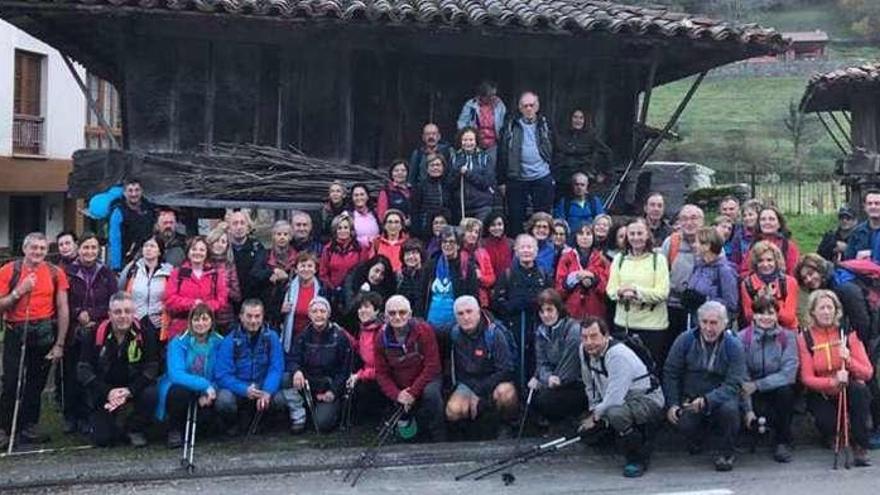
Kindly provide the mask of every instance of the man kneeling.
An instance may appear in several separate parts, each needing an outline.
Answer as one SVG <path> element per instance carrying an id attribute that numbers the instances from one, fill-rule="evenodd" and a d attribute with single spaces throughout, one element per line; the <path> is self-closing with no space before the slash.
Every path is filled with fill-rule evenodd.
<path id="1" fill-rule="evenodd" d="M 502 421 L 498 431 L 499 437 L 507 436 L 518 409 L 518 401 L 515 387 L 512 382 L 513 364 L 509 351 L 506 333 L 494 323 L 483 319 L 479 304 L 475 297 L 467 295 L 457 298 L 454 304 L 456 324 L 451 331 L 451 353 L 454 390 L 446 405 L 446 418 L 452 423 L 476 419 L 489 409 L 494 409 Z"/>
<path id="2" fill-rule="evenodd" d="M 587 315 L 581 326 L 581 344 L 580 359 L 582 376 L 590 406 L 590 414 L 581 425 L 580 431 L 588 443 L 597 443 L 609 436 L 601 433 L 613 433 L 619 448 L 623 451 L 626 462 L 623 473 L 627 477 L 640 477 L 648 467 L 650 453 L 648 443 L 651 426 L 662 418 L 664 398 L 656 378 L 649 371 L 637 354 L 625 344 L 611 337 L 606 323 L 598 318 Z"/>

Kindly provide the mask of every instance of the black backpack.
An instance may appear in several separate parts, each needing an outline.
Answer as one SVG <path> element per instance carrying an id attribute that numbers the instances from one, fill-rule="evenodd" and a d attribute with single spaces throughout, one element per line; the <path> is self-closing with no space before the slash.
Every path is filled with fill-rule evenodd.
<path id="1" fill-rule="evenodd" d="M 624 345 L 630 349 L 639 359 L 645 366 L 647 370 L 647 374 L 636 377 L 633 382 L 649 377 L 651 378 L 651 383 L 650 392 L 659 387 L 658 372 L 659 372 L 657 363 L 650 351 L 638 335 L 628 333 L 620 339 L 613 337 L 608 349 L 616 345 Z M 600 363 L 601 368 L 597 370 L 591 367 L 591 371 L 607 376 L 607 369 L 605 363 L 604 354 Z"/>

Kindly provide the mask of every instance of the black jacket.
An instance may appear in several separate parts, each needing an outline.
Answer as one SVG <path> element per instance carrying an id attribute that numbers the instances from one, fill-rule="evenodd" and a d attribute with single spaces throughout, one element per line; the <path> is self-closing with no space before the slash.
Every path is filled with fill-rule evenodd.
<path id="1" fill-rule="evenodd" d="M 457 324 L 451 331 L 453 370 L 454 381 L 465 385 L 481 397 L 490 396 L 497 385 L 503 382 L 512 380 L 514 367 L 513 358 L 510 353 L 506 332 L 494 324 L 481 321 L 479 328 L 472 334 L 465 333 Z"/>
<path id="2" fill-rule="evenodd" d="M 242 294 L 242 300 L 259 297 L 261 284 L 250 276 L 250 272 L 254 266 L 256 260 L 262 253 L 265 249 L 260 241 L 250 236 L 248 236 L 244 243 L 240 246 L 232 246 L 235 265 L 238 278 Z"/>
<path id="3" fill-rule="evenodd" d="M 521 153 L 523 138 L 523 129 L 520 123 L 521 114 L 517 113 L 507 120 L 502 133 L 501 144 L 499 148 L 499 160 L 501 173 L 496 174 L 498 182 L 504 184 L 509 180 L 518 180 L 521 176 Z M 544 161 L 551 165 L 551 171 L 553 171 L 553 163 L 554 149 L 553 136 L 549 122 L 543 115 L 538 115 L 536 121 L 536 129 L 539 152 Z"/>
<path id="4" fill-rule="evenodd" d="M 292 374 L 301 371 L 309 382 L 312 390 L 316 393 L 331 391 L 335 394 L 342 392 L 346 380 L 352 371 L 352 351 L 348 337 L 342 329 L 334 323 L 330 323 L 327 329 L 321 332 L 316 331 L 311 322 L 300 335 L 296 337 L 286 360 L 286 370 Z"/>
<path id="5" fill-rule="evenodd" d="M 158 356 L 158 343 L 155 333 L 139 329 L 136 325 L 131 328 L 121 342 L 117 342 L 108 319 L 101 324 L 87 333 L 82 344 L 79 360 L 77 364 L 77 379 L 88 392 L 94 408 L 103 407 L 108 393 L 112 388 L 127 387 L 136 398 L 148 386 L 154 384 L 158 374 L 159 365 Z"/>

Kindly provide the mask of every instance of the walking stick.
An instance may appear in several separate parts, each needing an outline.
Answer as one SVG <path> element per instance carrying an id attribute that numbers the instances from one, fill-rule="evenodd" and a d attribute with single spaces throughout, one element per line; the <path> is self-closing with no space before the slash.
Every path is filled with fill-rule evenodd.
<path id="1" fill-rule="evenodd" d="M 7 455 L 11 455 L 13 451 L 17 432 L 18 422 L 22 399 L 22 392 L 26 378 L 25 368 L 26 348 L 29 327 L 30 311 L 30 291 L 26 303 L 25 320 L 22 331 L 19 364 L 16 391 L 16 396 L 11 427 L 11 433 L 9 443 L 7 449 Z"/>
<path id="2" fill-rule="evenodd" d="M 849 427 L 848 400 L 848 394 L 847 385 L 843 384 L 838 394 L 837 415 L 833 469 L 837 470 L 839 459 L 840 451 L 844 450 L 844 465 L 845 469 L 850 469 L 850 465 L 851 451 L 849 441 Z M 840 343 L 841 349 L 846 349 L 846 336 L 842 327 L 840 330 Z M 845 361 L 841 358 L 841 371 L 845 371 L 846 367 Z"/>
<path id="3" fill-rule="evenodd" d="M 519 372 L 520 378 L 520 390 L 523 390 L 526 386 L 525 378 L 526 372 L 526 327 L 526 321 L 525 310 L 522 310 L 520 316 L 520 368 Z"/>
<path id="4" fill-rule="evenodd" d="M 534 388 L 530 388 L 527 398 L 523 414 L 520 423 L 517 436 L 517 440 L 520 440 L 522 436 L 526 422 L 530 406 L 535 390 Z"/>
<path id="5" fill-rule="evenodd" d="M 247 432 L 247 436 L 252 436 L 256 434 L 258 426 L 261 420 L 263 414 L 263 410 L 256 410 L 256 411 L 252 419 Z"/>
<path id="6" fill-rule="evenodd" d="M 192 400 L 188 407 L 184 442 L 181 460 L 181 464 L 191 475 L 195 470 L 195 466 L 193 461 L 194 455 L 194 449 L 196 434 L 198 404 L 196 400 Z"/>
<path id="7" fill-rule="evenodd" d="M 316 417 L 316 410 L 314 402 L 312 396 L 310 386 L 308 381 L 305 381 L 304 390 L 304 396 L 306 404 L 309 410 L 316 434 L 320 435 L 320 431 L 318 425 Z"/>
<path id="8" fill-rule="evenodd" d="M 461 218 L 465 218 L 465 192 L 464 175 L 460 175 L 460 196 L 461 214 Z"/>
<path id="9" fill-rule="evenodd" d="M 355 463 L 345 474 L 343 480 L 345 482 L 351 481 L 350 486 L 354 487 L 367 469 L 373 467 L 379 450 L 386 442 L 395 430 L 398 421 L 403 415 L 405 411 L 404 407 L 400 405 L 395 410 L 391 417 L 385 421 L 377 436 L 375 443 L 361 454 Z"/>

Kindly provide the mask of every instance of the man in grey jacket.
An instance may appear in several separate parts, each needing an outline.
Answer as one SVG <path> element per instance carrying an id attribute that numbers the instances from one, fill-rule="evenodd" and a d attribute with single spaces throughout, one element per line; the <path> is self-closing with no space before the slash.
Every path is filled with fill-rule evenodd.
<path id="1" fill-rule="evenodd" d="M 774 458 L 777 462 L 786 463 L 791 461 L 791 426 L 795 396 L 794 385 L 797 376 L 799 361 L 795 331 L 780 327 L 778 323 L 778 302 L 772 298 L 758 297 L 753 305 L 754 316 L 752 324 L 737 334 L 743 343 L 748 374 L 747 380 L 743 385 L 743 405 L 746 427 L 753 430 L 759 427 L 759 416 L 772 429 L 775 445 Z"/>
<path id="2" fill-rule="evenodd" d="M 716 471 L 728 471 L 733 470 L 735 441 L 740 425 L 739 403 L 740 393 L 747 376 L 744 351 L 741 341 L 726 329 L 729 322 L 726 307 L 718 301 L 708 301 L 698 308 L 699 329 L 685 332 L 677 337 L 667 357 L 664 368 L 663 390 L 667 403 L 667 419 L 687 437 L 689 444 L 689 452 L 693 454 L 700 452 L 707 431 L 712 428 L 721 433 L 720 455 L 714 461 Z"/>
<path id="3" fill-rule="evenodd" d="M 651 426 L 661 420 L 664 402 L 663 394 L 656 379 L 635 352 L 623 343 L 612 338 L 605 320 L 588 315 L 581 324 L 581 348 L 579 352 L 582 376 L 589 402 L 589 415 L 583 422 L 579 430 L 589 443 L 599 443 L 604 438 L 600 434 L 603 430 L 613 434 L 618 447 L 623 451 L 626 462 L 623 472 L 624 477 L 641 477 L 648 466 L 650 453 Z"/>

